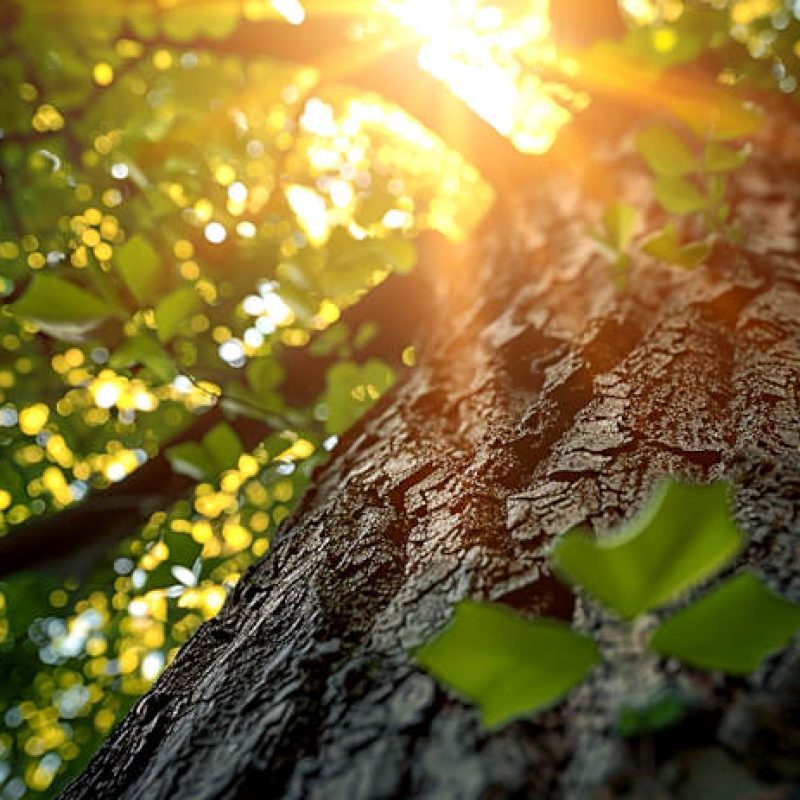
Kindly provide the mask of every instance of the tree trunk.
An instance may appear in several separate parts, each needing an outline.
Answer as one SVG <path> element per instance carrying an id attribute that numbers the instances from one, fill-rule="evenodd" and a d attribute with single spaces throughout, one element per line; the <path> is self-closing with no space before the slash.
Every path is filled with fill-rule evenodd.
<path id="1" fill-rule="evenodd" d="M 609 196 L 631 201 L 655 222 L 649 183 L 631 152 L 629 134 L 589 132 L 599 143 L 593 156 L 553 159 L 559 168 L 510 200 L 462 255 L 435 265 L 436 325 L 412 374 L 343 440 L 294 515 L 283 525 L 267 558 L 242 579 L 219 616 L 202 627 L 63 797 L 75 798 L 336 798 L 675 797 L 754 796 L 769 786 L 787 791 L 800 780 L 800 715 L 800 651 L 796 644 L 748 679 L 731 679 L 646 656 L 615 620 L 573 594 L 550 574 L 546 557 L 553 537 L 580 523 L 604 530 L 638 511 L 659 477 L 669 474 L 701 482 L 725 477 L 735 485 L 735 513 L 750 542 L 738 565 L 749 563 L 783 594 L 800 601 L 797 537 L 800 533 L 800 270 L 797 259 L 800 212 L 800 170 L 790 131 L 736 178 L 734 205 L 746 233 L 743 247 L 719 244 L 709 265 L 687 272 L 637 256 L 627 293 L 614 290 L 607 262 L 589 237 Z M 480 727 L 477 714 L 415 667 L 409 653 L 445 624 L 454 603 L 467 596 L 506 603 L 527 613 L 557 616 L 596 636 L 606 664 L 551 711 L 490 733 Z M 676 684 L 690 692 L 697 703 L 683 722 L 658 734 L 623 740 L 612 732 L 621 705 L 651 698 L 658 689 Z M 592 177 L 579 170 L 598 157 Z"/>

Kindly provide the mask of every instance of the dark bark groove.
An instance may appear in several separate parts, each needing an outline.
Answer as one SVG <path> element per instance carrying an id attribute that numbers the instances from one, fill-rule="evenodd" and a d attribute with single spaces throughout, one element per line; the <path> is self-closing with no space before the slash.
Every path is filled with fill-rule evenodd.
<path id="1" fill-rule="evenodd" d="M 554 536 L 581 522 L 603 530 L 639 509 L 657 479 L 666 474 L 702 481 L 725 477 L 734 483 L 736 516 L 750 540 L 740 562 L 752 565 L 784 594 L 799 601 L 800 469 L 800 266 L 797 259 L 800 212 L 799 159 L 787 154 L 754 162 L 738 180 L 736 204 L 748 245 L 719 247 L 709 266 L 687 273 L 638 259 L 628 294 L 615 293 L 603 258 L 585 233 L 603 212 L 596 188 L 575 173 L 540 181 L 462 262 L 441 264 L 437 327 L 414 374 L 344 440 L 262 562 L 241 581 L 223 611 L 187 644 L 150 694 L 137 705 L 63 799 L 94 798 L 380 798 L 711 797 L 703 775 L 728 775 L 733 788 L 711 787 L 733 799 L 771 787 L 787 793 L 800 779 L 800 727 L 787 721 L 800 710 L 800 649 L 795 645 L 746 681 L 699 673 L 645 655 L 613 619 L 573 595 L 551 576 L 545 556 Z M 408 653 L 437 630 L 464 596 L 503 601 L 526 612 L 569 618 L 600 641 L 608 664 L 553 710 L 494 732 L 482 731 L 475 713 L 413 666 Z M 678 728 L 625 743 L 611 733 L 621 703 L 644 699 L 667 685 L 680 685 L 696 699 L 696 708 Z M 652 216 L 647 185 L 630 154 L 629 139 L 620 136 L 603 157 L 620 193 Z"/>

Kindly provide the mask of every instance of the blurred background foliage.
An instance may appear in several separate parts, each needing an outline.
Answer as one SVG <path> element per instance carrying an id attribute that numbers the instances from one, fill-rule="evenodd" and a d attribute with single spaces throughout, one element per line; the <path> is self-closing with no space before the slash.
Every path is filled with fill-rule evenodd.
<path id="1" fill-rule="evenodd" d="M 388 37 L 410 28 L 428 50 L 419 60 L 523 151 L 544 152 L 564 124 L 591 100 L 589 93 L 569 82 L 581 68 L 557 50 L 550 37 L 547 3 L 310 2 L 255 0 L 1 1 L 0 22 L 0 534 L 12 535 L 91 496 L 102 505 L 103 492 L 166 452 L 172 471 L 193 481 L 177 502 L 152 509 L 136 536 L 94 547 L 69 564 L 4 577 L 0 589 L 0 799 L 52 794 L 78 772 L 116 722 L 157 677 L 198 625 L 218 612 L 239 576 L 268 550 L 271 538 L 341 434 L 414 362 L 413 343 L 382 359 L 367 350 L 381 320 L 348 327 L 340 315 L 394 273 L 415 267 L 415 235 L 428 229 L 462 240 L 491 206 L 492 190 L 474 167 L 391 101 L 347 86 L 346 70 L 323 70 L 221 46 L 238 31 L 265 20 L 295 27 L 316 13 L 356 16 L 358 36 Z M 660 69 L 715 54 L 723 83 L 750 79 L 795 95 L 800 64 L 800 2 L 765 0 L 698 2 L 627 0 L 621 6 L 631 25 L 626 46 Z M 286 364 L 301 350 L 327 370 L 318 395 L 298 404 L 286 390 Z M 166 445 L 201 419 L 212 419 L 199 436 Z M 465 35 L 442 38 L 434 10 Z M 255 445 L 242 435 L 242 419 L 259 431 Z M 556 65 L 564 83 L 541 76 Z M 132 498 L 146 513 L 148 498 Z"/>

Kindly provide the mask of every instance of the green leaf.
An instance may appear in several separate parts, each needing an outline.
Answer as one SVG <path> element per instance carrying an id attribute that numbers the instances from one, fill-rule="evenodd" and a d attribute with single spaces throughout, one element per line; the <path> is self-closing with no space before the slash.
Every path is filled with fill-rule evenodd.
<path id="1" fill-rule="evenodd" d="M 148 591 L 168 588 L 178 582 L 172 574 L 169 562 L 163 562 L 147 573 L 146 580 L 146 586 Z"/>
<path id="2" fill-rule="evenodd" d="M 602 48 L 611 52 L 617 52 L 629 61 L 632 55 L 647 70 L 654 68 L 660 70 L 694 61 L 707 45 L 707 35 L 701 30 L 695 30 L 686 25 L 656 24 L 658 25 L 631 26 L 623 41 L 601 40 L 593 49 Z M 687 7 L 684 18 L 690 13 Z"/>
<path id="3" fill-rule="evenodd" d="M 0 460 L 0 487 L 14 496 L 26 496 L 26 482 L 24 474 L 21 474 L 16 464 L 12 465 L 11 459 Z"/>
<path id="4" fill-rule="evenodd" d="M 773 593 L 761 580 L 751 573 L 743 573 L 727 582 L 692 605 L 680 611 L 661 625 L 654 633 L 650 643 L 651 648 L 662 655 L 675 657 L 698 668 L 719 670 L 731 674 L 746 674 L 758 668 L 764 658 L 782 649 L 800 628 L 800 606 L 790 602 Z"/>
<path id="5" fill-rule="evenodd" d="M 703 165 L 706 170 L 710 172 L 727 172 L 736 170 L 745 164 L 750 153 L 750 149 L 747 145 L 739 149 L 734 148 L 719 142 L 711 141 L 705 146 L 703 157 Z"/>
<path id="6" fill-rule="evenodd" d="M 708 176 L 707 185 L 710 207 L 718 207 L 724 202 L 728 185 L 728 176 L 720 173 L 713 173 Z"/>
<path id="7" fill-rule="evenodd" d="M 309 354 L 316 356 L 328 356 L 338 351 L 339 355 L 344 356 L 349 354 L 349 349 L 346 347 L 350 337 L 350 330 L 346 323 L 340 321 L 318 334 L 312 341 L 308 347 Z"/>
<path id="8" fill-rule="evenodd" d="M 696 170 L 697 164 L 695 157 L 683 141 L 668 127 L 659 125 L 645 130 L 636 137 L 636 146 L 652 171 L 657 175 L 670 178 L 674 178 L 686 175 Z"/>
<path id="9" fill-rule="evenodd" d="M 278 361 L 273 358 L 266 357 L 254 359 L 249 362 L 246 369 L 247 382 L 256 394 L 260 394 L 270 392 L 280 385 L 284 377 L 285 371 Z"/>
<path id="10" fill-rule="evenodd" d="M 401 274 L 405 274 L 411 271 L 416 264 L 418 256 L 416 245 L 409 239 L 399 235 L 394 235 L 378 241 L 381 243 L 385 256 L 386 262 L 397 272 Z"/>
<path id="11" fill-rule="evenodd" d="M 389 366 L 378 359 L 373 358 L 361 365 L 348 361 L 339 362 L 329 369 L 326 375 L 326 391 L 323 398 L 328 412 L 325 428 L 328 433 L 339 435 L 346 430 L 379 399 L 380 395 L 393 385 L 395 378 L 394 372 Z"/>
<path id="12" fill-rule="evenodd" d="M 675 225 L 670 223 L 645 241 L 642 246 L 642 250 L 652 256 L 668 263 L 687 268 L 693 268 L 707 259 L 713 249 L 710 241 L 704 240 L 684 245 L 679 241 Z"/>
<path id="13" fill-rule="evenodd" d="M 704 240 L 691 243 L 682 246 L 679 253 L 672 263 L 687 268 L 693 268 L 707 260 L 711 253 L 713 248 L 711 242 Z"/>
<path id="14" fill-rule="evenodd" d="M 615 726 L 618 733 L 624 737 L 630 737 L 646 731 L 655 731 L 663 729 L 674 724 L 684 717 L 687 705 L 685 697 L 674 691 L 664 690 L 644 705 L 633 707 L 627 707 L 622 710 Z"/>
<path id="15" fill-rule="evenodd" d="M 202 444 L 217 473 L 234 468 L 243 452 L 242 442 L 233 428 L 227 422 L 221 422 L 213 428 L 203 437 Z"/>
<path id="16" fill-rule="evenodd" d="M 200 554 L 203 548 L 201 544 L 195 541 L 189 533 L 181 532 L 169 531 L 164 534 L 163 539 L 169 550 L 168 559 L 171 565 L 179 564 L 187 567 L 191 567 L 196 559 Z"/>
<path id="17" fill-rule="evenodd" d="M 203 446 L 195 442 L 183 442 L 167 449 L 165 454 L 175 472 L 198 481 L 212 478 L 215 470 L 213 461 Z"/>
<path id="18" fill-rule="evenodd" d="M 559 539 L 554 550 L 554 564 L 558 572 L 572 584 L 579 586 L 627 619 L 663 605 L 715 574 L 733 558 L 742 546 L 743 537 L 733 521 L 728 506 L 726 484 L 720 482 L 705 486 L 691 485 L 667 479 L 659 488 L 645 509 L 615 532 L 594 540 L 581 531 L 570 531 Z"/>
<path id="19" fill-rule="evenodd" d="M 661 176 L 654 182 L 654 191 L 659 204 L 668 212 L 678 214 L 687 214 L 702 210 L 707 204 L 707 199 L 700 189 L 691 181 L 682 177 L 671 177 Z"/>
<path id="20" fill-rule="evenodd" d="M 177 374 L 177 369 L 170 356 L 159 343 L 149 336 L 145 335 L 131 337 L 126 340 L 114 351 L 109 360 L 109 366 L 115 369 L 125 369 L 140 363 L 150 370 L 154 376 L 165 383 L 171 381 Z"/>
<path id="21" fill-rule="evenodd" d="M 749 101 L 743 101 L 737 97 L 731 96 L 727 102 L 720 104 L 714 116 L 711 131 L 712 136 L 718 140 L 729 140 L 752 135 L 757 132 L 763 120 L 763 112 L 762 108 Z"/>
<path id="22" fill-rule="evenodd" d="M 195 541 L 189 533 L 167 531 L 161 539 L 170 552 L 167 558 L 146 575 L 146 587 L 148 591 L 167 588 L 179 583 L 173 568 L 177 566 L 186 569 L 190 569 L 202 550 L 202 545 Z"/>
<path id="23" fill-rule="evenodd" d="M 47 596 L 52 590 L 61 586 L 56 576 L 41 572 L 27 571 L 5 579 L 0 585 L 0 590 L 4 594 L 5 606 L 3 616 L 8 623 L 12 634 L 22 635 L 33 621 L 38 617 L 46 617 L 52 610 Z M 4 676 L 5 681 L 11 676 Z"/>
<path id="24" fill-rule="evenodd" d="M 184 442 L 167 449 L 166 455 L 174 471 L 196 480 L 213 480 L 221 473 L 236 466 L 243 451 L 241 440 L 231 426 L 223 421 L 213 428 L 203 437 L 202 442 Z"/>
<path id="25" fill-rule="evenodd" d="M 379 325 L 373 321 L 366 321 L 360 325 L 353 337 L 353 347 L 356 351 L 360 350 L 368 345 L 380 331 Z"/>
<path id="26" fill-rule="evenodd" d="M 152 591 L 156 589 L 165 589 L 180 582 L 175 574 L 174 566 L 190 570 L 195 561 L 202 551 L 204 546 L 197 542 L 187 533 L 179 533 L 175 531 L 169 531 L 161 538 L 169 551 L 167 558 L 147 574 L 147 590 Z"/>
<path id="27" fill-rule="evenodd" d="M 210 7 L 202 8 L 191 5 L 171 7 L 163 14 L 163 30 L 168 37 L 180 42 L 186 42 L 206 35 L 212 39 L 220 39 L 230 34 L 238 22 L 238 16 L 227 9 Z"/>
<path id="28" fill-rule="evenodd" d="M 444 683 L 479 706 L 484 726 L 497 727 L 515 718 L 532 714 L 551 705 L 582 681 L 601 660 L 596 645 L 588 637 L 574 632 L 565 624 L 549 619 L 526 619 L 502 605 L 464 601 L 456 606 L 453 620 L 442 632 L 417 651 L 415 660 Z"/>
<path id="29" fill-rule="evenodd" d="M 282 395 L 278 392 L 273 390 L 257 392 L 234 381 L 224 384 L 222 404 L 224 410 L 237 416 L 246 416 L 271 426 L 281 427 L 286 425 L 286 420 L 283 416 L 285 405 Z"/>
<path id="30" fill-rule="evenodd" d="M 630 245 L 639 215 L 637 210 L 628 204 L 618 202 L 609 206 L 605 211 L 603 218 L 603 224 L 605 229 L 607 242 L 618 252 L 624 252 Z"/>
<path id="31" fill-rule="evenodd" d="M 763 119 L 763 110 L 753 103 L 746 101 L 729 89 L 715 89 L 710 90 L 706 89 L 696 96 L 690 94 L 682 96 L 665 97 L 665 103 L 674 113 L 688 125 L 697 136 L 722 141 L 730 140 L 751 135 L 757 131 Z"/>
<path id="32" fill-rule="evenodd" d="M 159 302 L 155 309 L 155 316 L 158 337 L 161 342 L 169 342 L 178 331 L 183 323 L 200 307 L 200 299 L 192 286 L 185 286 L 174 291 Z"/>
<path id="33" fill-rule="evenodd" d="M 720 99 L 714 107 L 709 108 L 707 121 L 697 121 L 694 126 L 700 131 L 700 124 L 703 124 L 703 131 L 708 133 L 714 140 L 723 141 L 736 139 L 754 134 L 759 128 L 763 119 L 763 110 L 758 106 L 750 102 L 744 101 L 732 94 Z"/>
<path id="34" fill-rule="evenodd" d="M 126 283 L 139 304 L 154 302 L 161 266 L 160 257 L 148 240 L 139 234 L 135 234 L 124 244 L 116 249 L 114 255 L 115 261 Z"/>
<path id="35" fill-rule="evenodd" d="M 17 316 L 33 321 L 50 332 L 63 330 L 76 335 L 84 333 L 101 322 L 110 312 L 109 308 L 101 299 L 69 281 L 53 276 L 37 273 L 33 277 L 25 294 L 10 307 Z"/>
<path id="36" fill-rule="evenodd" d="M 397 196 L 389 191 L 386 181 L 380 181 L 376 175 L 376 179 L 371 187 L 369 194 L 363 199 L 356 211 L 355 218 L 358 224 L 367 228 L 381 221 L 387 212 L 397 205 Z"/>
<path id="37" fill-rule="evenodd" d="M 611 265 L 611 275 L 613 283 L 617 290 L 622 291 L 626 290 L 630 283 L 631 258 L 628 253 L 620 253 Z"/>
<path id="38" fill-rule="evenodd" d="M 337 303 L 355 292 L 362 291 L 369 286 L 369 282 L 375 271 L 385 266 L 387 255 L 383 240 L 369 238 L 362 241 L 355 240 L 345 231 L 340 228 L 335 228 L 331 236 L 327 248 L 327 260 L 325 268 L 319 276 L 319 286 L 321 293 Z"/>

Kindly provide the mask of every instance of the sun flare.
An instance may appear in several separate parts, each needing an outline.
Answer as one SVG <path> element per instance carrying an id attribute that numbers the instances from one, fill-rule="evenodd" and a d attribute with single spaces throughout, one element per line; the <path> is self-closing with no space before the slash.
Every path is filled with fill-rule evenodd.
<path id="1" fill-rule="evenodd" d="M 572 113 L 564 106 L 564 87 L 559 87 L 561 96 L 557 99 L 552 86 L 536 74 L 537 67 L 545 66 L 566 71 L 570 67 L 559 54 L 551 35 L 548 0 L 531 0 L 525 3 L 495 5 L 472 0 L 381 0 L 381 5 L 401 23 L 422 39 L 419 57 L 420 67 L 444 83 L 469 107 L 523 152 L 542 153 L 549 149 L 561 127 L 571 119 Z M 565 98 L 579 106 L 581 98 Z"/>

